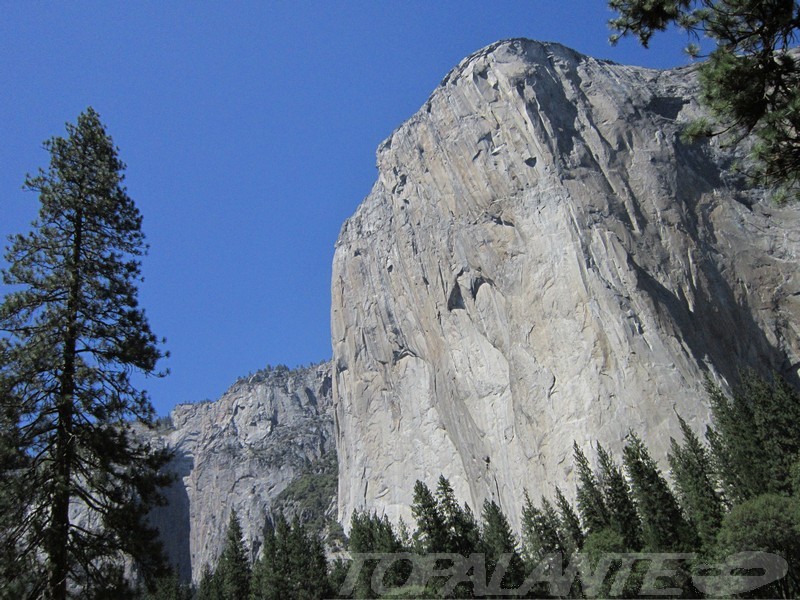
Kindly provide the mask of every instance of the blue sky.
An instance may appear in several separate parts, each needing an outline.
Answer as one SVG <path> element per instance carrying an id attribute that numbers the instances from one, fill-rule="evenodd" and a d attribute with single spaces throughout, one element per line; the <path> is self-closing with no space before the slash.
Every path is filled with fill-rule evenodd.
<path id="1" fill-rule="evenodd" d="M 558 42 L 591 55 L 623 63 L 662 68 L 688 63 L 680 48 L 685 38 L 675 31 L 655 38 L 650 50 L 641 49 L 632 39 L 610 47 L 606 22 L 611 15 L 602 0 L 454 1 L 288 1 L 32 2 L 0 2 L 0 236 L 27 230 L 39 207 L 36 195 L 20 190 L 25 174 L 47 165 L 48 157 L 40 145 L 91 104 L 100 114 L 127 164 L 127 190 L 142 212 L 151 254 L 144 260 L 140 298 L 156 334 L 167 338 L 169 378 L 143 381 L 161 415 L 179 402 L 217 398 L 236 378 L 270 364 L 301 365 L 330 358 L 329 330 L 330 268 L 335 240 L 342 224 L 369 191 L 376 177 L 374 149 L 399 125 L 417 111 L 446 73 L 467 55 L 495 41 L 516 36 Z"/>

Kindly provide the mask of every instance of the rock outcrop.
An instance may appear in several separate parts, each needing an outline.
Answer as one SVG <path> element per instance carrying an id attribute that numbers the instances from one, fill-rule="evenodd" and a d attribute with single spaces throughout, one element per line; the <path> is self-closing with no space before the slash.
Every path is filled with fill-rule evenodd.
<path id="1" fill-rule="evenodd" d="M 173 485 L 166 490 L 167 506 L 155 510 L 151 516 L 152 523 L 159 528 L 169 558 L 183 581 L 198 581 L 206 564 L 214 566 L 223 547 L 231 510 L 236 510 L 241 522 L 246 546 L 255 557 L 263 539 L 262 532 L 274 500 L 299 475 L 307 471 L 309 464 L 334 451 L 330 366 L 325 364 L 292 371 L 283 367 L 268 369 L 238 381 L 217 401 L 179 405 L 171 412 L 171 424 L 156 435 L 155 443 L 166 444 L 175 451 L 175 457 L 169 468 L 178 476 Z"/>
<path id="2" fill-rule="evenodd" d="M 379 176 L 372 191 L 342 228 L 333 260 L 332 297 L 333 386 L 339 466 L 339 518 L 346 527 L 353 509 L 366 508 L 408 520 L 415 479 L 433 484 L 440 472 L 449 478 L 457 494 L 478 510 L 484 498 L 495 498 L 518 525 L 518 504 L 526 487 L 533 497 L 571 481 L 573 439 L 593 457 L 589 445 L 597 439 L 617 454 L 630 428 L 644 434 L 654 455 L 662 461 L 677 427 L 676 411 L 698 430 L 710 417 L 702 389 L 704 374 L 724 384 L 734 381 L 739 367 L 774 370 L 796 382 L 800 350 L 800 228 L 796 209 L 779 210 L 758 190 L 749 190 L 735 166 L 742 157 L 711 142 L 689 144 L 680 140 L 681 124 L 700 115 L 696 79 L 692 68 L 658 71 L 619 65 L 582 56 L 560 45 L 514 40 L 497 43 L 465 59 L 444 80 L 422 109 L 384 141 L 377 153 Z"/>

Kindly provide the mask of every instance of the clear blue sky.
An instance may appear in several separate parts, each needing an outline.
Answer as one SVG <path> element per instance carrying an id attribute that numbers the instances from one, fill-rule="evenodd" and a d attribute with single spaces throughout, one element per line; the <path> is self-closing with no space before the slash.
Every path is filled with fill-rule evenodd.
<path id="1" fill-rule="evenodd" d="M 152 249 L 143 266 L 145 278 L 139 293 L 155 333 L 168 339 L 170 377 L 144 382 L 159 413 L 166 414 L 176 403 L 217 398 L 236 378 L 270 364 L 300 365 L 330 358 L 329 332 L 330 268 L 334 244 L 341 225 L 369 191 L 376 177 L 374 153 L 379 143 L 422 105 L 447 72 L 467 55 L 494 41 L 517 36 L 559 42 L 591 55 L 619 62 L 661 68 L 688 63 L 680 50 L 685 38 L 676 32 L 657 38 L 648 52 L 629 39 L 614 49 L 607 44 L 609 13 L 603 0 L 453 1 L 157 1 L 18 2 L 0 1 L 0 236 L 26 231 L 38 208 L 36 195 L 20 190 L 24 177 L 49 161 L 40 143 L 53 135 L 64 135 L 64 125 L 91 104 L 100 114 L 127 164 L 128 191 L 144 215 L 144 229 Z"/>

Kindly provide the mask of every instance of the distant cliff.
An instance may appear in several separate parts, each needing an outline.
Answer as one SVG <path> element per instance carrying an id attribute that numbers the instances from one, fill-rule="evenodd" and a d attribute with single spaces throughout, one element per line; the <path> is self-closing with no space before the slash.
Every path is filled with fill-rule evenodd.
<path id="1" fill-rule="evenodd" d="M 449 478 L 457 494 L 478 509 L 484 497 L 497 499 L 515 524 L 524 488 L 534 497 L 570 480 L 573 439 L 592 457 L 588 444 L 597 439 L 616 453 L 630 428 L 641 433 L 661 461 L 677 428 L 676 410 L 699 430 L 710 415 L 701 386 L 705 375 L 723 383 L 734 381 L 739 366 L 778 372 L 796 383 L 800 354 L 800 230 L 797 209 L 779 210 L 760 191 L 748 189 L 735 164 L 743 157 L 713 141 L 691 144 L 680 140 L 680 125 L 700 115 L 696 78 L 691 67 L 661 72 L 592 59 L 556 44 L 513 40 L 495 44 L 465 59 L 445 79 L 422 108 L 383 143 L 377 152 L 379 175 L 372 191 L 342 228 L 333 260 L 332 300 L 333 383 L 339 465 L 339 518 L 346 525 L 354 509 L 365 508 L 408 520 L 414 481 L 419 478 L 431 485 L 441 472 Z"/>
<path id="2" fill-rule="evenodd" d="M 176 481 L 166 492 L 168 506 L 155 510 L 150 519 L 159 529 L 170 560 L 183 580 L 199 580 L 204 564 L 216 566 L 217 557 L 222 548 L 231 509 L 235 509 L 240 518 L 247 548 L 255 555 L 263 540 L 262 529 L 278 495 L 300 476 L 306 474 L 311 464 L 334 451 L 330 366 L 326 363 L 305 369 L 291 370 L 281 367 L 268 369 L 239 380 L 218 401 L 179 405 L 170 414 L 170 423 L 154 434 L 156 443 L 165 444 L 174 449 L 176 456 L 169 468 L 177 475 Z"/>

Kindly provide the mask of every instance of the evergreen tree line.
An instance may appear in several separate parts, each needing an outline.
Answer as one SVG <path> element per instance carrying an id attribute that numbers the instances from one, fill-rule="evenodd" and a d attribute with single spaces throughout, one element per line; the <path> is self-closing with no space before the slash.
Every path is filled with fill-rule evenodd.
<path id="1" fill-rule="evenodd" d="M 537 503 L 524 493 L 520 536 L 515 535 L 499 505 L 487 499 L 478 520 L 467 504 L 459 505 L 447 480 L 441 476 L 434 492 L 417 480 L 412 511 L 417 525 L 412 534 L 402 522 L 396 529 L 384 516 L 355 513 L 351 524 L 349 550 L 353 553 L 381 552 L 426 554 L 455 553 L 467 557 L 476 552 L 485 554 L 485 566 L 475 565 L 474 580 L 447 587 L 447 577 L 437 577 L 416 587 L 409 579 L 411 561 L 395 561 L 381 578 L 390 598 L 392 586 L 403 597 L 484 597 L 481 581 L 491 582 L 497 576 L 504 590 L 523 587 L 527 576 L 555 555 L 563 561 L 555 566 L 560 574 L 572 560 L 587 559 L 593 569 L 603 557 L 621 553 L 688 553 L 693 559 L 675 564 L 676 574 L 656 584 L 681 597 L 706 597 L 692 585 L 692 575 L 703 564 L 720 564 L 737 552 L 756 551 L 778 554 L 788 561 L 788 575 L 756 592 L 758 597 L 794 598 L 800 596 L 800 395 L 784 381 L 768 382 L 747 373 L 730 398 L 717 386 L 706 382 L 714 420 L 702 440 L 678 414 L 682 440 L 671 439 L 668 478 L 651 456 L 644 440 L 633 431 L 626 439 L 620 460 L 600 444 L 595 444 L 595 467 L 581 448 L 574 443 L 575 504 L 556 486 L 551 500 L 543 496 Z M 637 597 L 650 561 L 643 559 L 633 562 L 629 574 L 622 573 L 622 561 L 613 562 L 604 581 L 597 581 L 592 589 L 582 589 L 579 581 L 567 582 L 554 590 L 548 582 L 529 586 L 524 597 Z M 366 562 L 352 588 L 352 598 L 375 598 L 372 577 L 378 561 Z M 726 596 L 726 589 L 715 589 L 716 596 Z M 494 569 L 504 555 L 502 569 Z"/>
<path id="2" fill-rule="evenodd" d="M 714 419 L 702 440 L 678 414 L 682 440 L 672 439 L 668 457 L 669 473 L 665 475 L 651 455 L 643 438 L 631 431 L 619 459 L 599 443 L 594 445 L 594 462 L 574 443 L 575 503 L 558 487 L 535 503 L 526 492 L 521 503 L 522 524 L 519 535 L 515 534 L 502 508 L 494 501 L 486 499 L 477 517 L 468 504 L 459 502 L 449 481 L 441 475 L 433 491 L 422 480 L 415 483 L 412 509 L 413 531 L 402 520 L 395 526 L 387 518 L 364 512 L 353 513 L 347 546 L 352 559 L 327 562 L 321 538 L 296 520 L 291 524 L 281 517 L 264 529 L 264 544 L 251 566 L 235 512 L 231 517 L 226 544 L 215 569 L 207 567 L 195 592 L 166 579 L 152 598 L 173 600 L 253 598 L 295 598 L 310 599 L 343 597 L 364 598 L 482 598 L 497 587 L 507 590 L 523 588 L 524 597 L 638 597 L 653 553 L 687 553 L 692 559 L 674 564 L 675 574 L 656 583 L 668 596 L 705 597 L 691 582 L 701 564 L 720 564 L 739 551 L 775 552 L 789 564 L 787 576 L 757 591 L 755 597 L 797 597 L 800 592 L 800 395 L 784 381 L 768 382 L 748 374 L 729 398 L 715 384 L 706 384 Z M 412 575 L 412 558 L 441 554 L 479 555 L 481 560 L 469 563 L 469 576 L 454 580 L 447 574 L 416 580 Z M 592 570 L 609 555 L 613 560 L 604 577 L 584 589 L 581 578 L 568 577 L 556 586 L 546 572 L 541 583 L 529 584 L 529 577 L 544 565 L 555 573 L 569 573 L 570 562 L 587 559 Z M 367 552 L 404 556 L 381 567 L 379 559 L 367 560 L 356 570 L 352 562 Z M 615 555 L 639 555 L 627 573 Z M 447 560 L 434 563 L 435 568 L 447 569 Z M 717 597 L 727 596 L 725 588 L 714 590 Z M 377 568 L 380 587 L 374 589 Z M 560 564 L 547 563 L 555 556 Z"/>
<path id="3" fill-rule="evenodd" d="M 236 513 L 232 511 L 230 518 L 224 546 L 215 566 L 205 565 L 199 584 L 195 587 L 180 583 L 174 575 L 161 579 L 152 591 L 144 594 L 145 600 L 317 600 L 333 597 L 324 546 L 319 536 L 297 519 L 290 523 L 281 515 L 265 525 L 263 534 L 264 538 L 257 560 L 251 564 L 250 553 L 245 545 L 240 522 Z"/>

